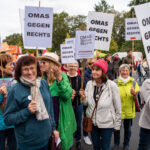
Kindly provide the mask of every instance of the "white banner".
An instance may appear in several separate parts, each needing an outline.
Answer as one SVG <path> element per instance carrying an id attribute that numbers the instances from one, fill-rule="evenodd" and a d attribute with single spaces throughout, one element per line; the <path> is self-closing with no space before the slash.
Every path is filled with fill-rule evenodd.
<path id="1" fill-rule="evenodd" d="M 138 23 L 137 18 L 129 18 L 125 19 L 125 33 L 126 41 L 135 40 L 141 40 L 140 30 L 139 27 Z"/>
<path id="2" fill-rule="evenodd" d="M 76 31 L 75 47 L 75 58 L 78 59 L 84 59 L 93 58 L 94 56 L 94 47 L 95 39 L 94 41 L 95 37 L 95 32 L 89 31 Z"/>
<path id="3" fill-rule="evenodd" d="M 89 12 L 88 15 L 88 19 L 87 30 L 90 31 L 96 31 L 95 36 L 95 45 L 94 49 L 103 50 L 104 50 L 108 51 L 110 46 L 111 37 L 113 24 L 114 18 L 114 14 L 109 14 L 98 12 Z"/>
<path id="4" fill-rule="evenodd" d="M 25 7 L 25 17 L 24 34 L 24 47 L 27 48 L 34 47 L 34 49 L 36 48 L 40 49 L 51 48 L 52 46 L 52 36 L 53 18 L 53 10 L 52 8 L 38 7 L 33 7 L 27 6 L 29 7 Z"/>
<path id="5" fill-rule="evenodd" d="M 141 5 L 135 6 L 135 9 L 136 15 L 140 29 L 140 31 L 142 38 L 143 43 L 145 51 L 149 65 L 150 67 L 150 13 L 148 13 L 150 9 L 150 3 L 146 3 Z"/>
<path id="6" fill-rule="evenodd" d="M 75 62 L 74 53 L 74 45 L 70 44 L 62 44 L 60 45 L 61 49 L 61 60 L 62 64 L 74 63 Z"/>

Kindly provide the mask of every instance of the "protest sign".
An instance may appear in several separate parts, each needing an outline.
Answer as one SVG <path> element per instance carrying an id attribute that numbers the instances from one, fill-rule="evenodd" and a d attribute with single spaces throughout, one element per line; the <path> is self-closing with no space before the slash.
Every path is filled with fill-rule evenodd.
<path id="1" fill-rule="evenodd" d="M 94 41 L 95 37 L 95 32 L 93 31 L 76 31 L 75 46 L 75 58 L 78 59 L 84 59 L 93 58 L 94 56 L 94 47 L 95 39 Z"/>
<path id="2" fill-rule="evenodd" d="M 138 22 L 136 18 L 129 18 L 125 19 L 125 33 L 126 41 L 135 40 L 141 40 L 140 30 L 139 27 Z"/>
<path id="3" fill-rule="evenodd" d="M 109 14 L 98 12 L 90 12 L 88 13 L 88 17 L 87 30 L 89 31 L 93 31 L 97 32 L 95 34 L 95 45 L 94 49 L 103 50 L 104 50 L 108 51 L 110 46 L 111 37 L 113 24 L 114 18 L 114 14 Z"/>
<path id="4" fill-rule="evenodd" d="M 24 33 L 24 47 L 27 48 L 33 47 L 34 49 L 36 48 L 40 49 L 51 48 L 52 46 L 52 35 L 53 17 L 53 10 L 52 8 L 38 7 L 34 7 L 26 6 L 25 9 L 25 16 Z"/>
<path id="5" fill-rule="evenodd" d="M 146 3 L 141 5 L 135 6 L 135 11 L 139 26 L 142 39 L 145 51 L 149 65 L 150 67 L 150 13 L 148 13 L 150 9 L 150 3 Z"/>
<path id="6" fill-rule="evenodd" d="M 60 45 L 61 49 L 61 60 L 62 64 L 74 63 L 75 62 L 74 55 L 74 45 L 70 44 L 62 44 Z"/>
<path id="7" fill-rule="evenodd" d="M 69 38 L 65 39 L 65 44 L 70 44 L 75 45 L 75 38 Z"/>
<path id="8" fill-rule="evenodd" d="M 0 87 L 1 87 L 3 83 L 4 85 L 5 83 L 6 87 L 10 87 L 11 86 L 15 83 L 16 83 L 16 79 L 15 81 L 12 77 L 8 78 L 0 78 Z"/>

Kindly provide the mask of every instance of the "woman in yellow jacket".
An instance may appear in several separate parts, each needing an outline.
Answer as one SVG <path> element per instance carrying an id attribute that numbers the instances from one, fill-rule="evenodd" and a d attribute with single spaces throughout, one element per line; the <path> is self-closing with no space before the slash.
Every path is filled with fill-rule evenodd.
<path id="1" fill-rule="evenodd" d="M 118 86 L 121 99 L 122 113 L 122 118 L 124 126 L 124 137 L 123 150 L 129 150 L 129 143 L 131 135 L 131 133 L 132 119 L 135 118 L 136 113 L 135 112 L 135 103 L 134 98 L 135 94 L 139 91 L 139 87 L 137 83 L 138 82 L 135 82 L 134 78 L 133 78 L 129 76 L 130 72 L 130 68 L 128 64 L 124 64 L 120 66 L 119 71 L 120 75 L 116 82 Z M 114 150 L 118 150 L 119 149 L 120 139 L 120 131 L 115 131 L 114 134 Z"/>

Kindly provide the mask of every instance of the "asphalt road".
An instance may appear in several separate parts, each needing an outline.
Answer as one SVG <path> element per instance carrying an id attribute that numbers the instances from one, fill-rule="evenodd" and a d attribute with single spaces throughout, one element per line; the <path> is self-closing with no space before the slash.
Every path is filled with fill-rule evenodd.
<path id="1" fill-rule="evenodd" d="M 139 128 L 138 124 L 140 113 L 137 113 L 136 116 L 137 117 L 133 119 L 132 132 L 132 134 L 130 142 L 130 150 L 137 150 L 138 145 L 139 141 L 139 132 L 140 128 Z M 93 147 L 85 144 L 83 139 L 82 137 L 81 146 L 82 150 L 93 150 Z M 121 133 L 120 146 L 120 150 L 124 149 L 123 148 L 123 139 L 124 135 L 123 124 L 121 127 Z M 111 149 L 113 146 L 113 135 L 112 137 L 111 144 Z M 76 150 L 75 143 L 74 146 L 70 149 L 72 150 Z"/>

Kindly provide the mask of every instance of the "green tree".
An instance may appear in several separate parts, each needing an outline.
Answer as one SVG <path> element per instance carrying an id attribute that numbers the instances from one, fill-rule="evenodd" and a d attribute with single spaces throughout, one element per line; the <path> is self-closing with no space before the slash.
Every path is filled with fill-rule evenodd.
<path id="1" fill-rule="evenodd" d="M 127 5 L 129 6 L 133 6 L 146 3 L 149 2 L 150 2 L 150 0 L 131 0 L 129 4 Z"/>

